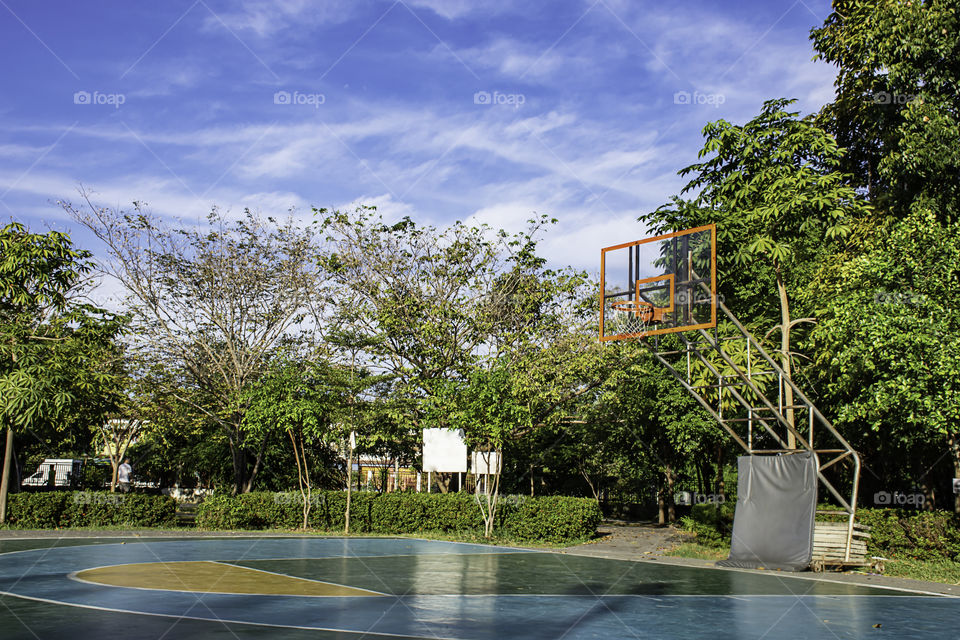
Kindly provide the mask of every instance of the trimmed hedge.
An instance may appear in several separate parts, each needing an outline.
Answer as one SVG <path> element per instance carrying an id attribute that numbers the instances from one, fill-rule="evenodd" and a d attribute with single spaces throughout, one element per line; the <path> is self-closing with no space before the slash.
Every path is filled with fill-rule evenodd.
<path id="1" fill-rule="evenodd" d="M 7 521 L 10 526 L 21 529 L 51 529 L 71 527 L 99 527 L 108 526 L 145 527 L 173 526 L 176 522 L 176 500 L 166 496 L 138 494 L 122 494 L 103 492 L 57 492 L 49 492 L 12 494 L 8 496 Z"/>
<path id="2" fill-rule="evenodd" d="M 356 492 L 351 496 L 351 533 L 408 534 L 426 531 L 453 532 L 482 532 L 482 518 L 475 497 L 466 493 L 435 494 L 419 493 L 378 493 Z M 502 496 L 498 508 L 495 532 L 522 540 L 561 542 L 591 536 L 602 519 L 598 504 L 592 499 L 557 496 L 532 497 L 516 496 Z M 262 492 L 232 496 L 224 495 L 209 497 L 197 509 L 197 526 L 206 529 L 239 529 L 298 528 L 302 523 L 302 499 L 299 493 L 271 493 Z M 323 530 L 343 530 L 346 496 L 344 491 L 322 491 L 313 495 L 309 524 L 313 528 Z"/>
<path id="3" fill-rule="evenodd" d="M 867 545 L 868 553 L 892 559 L 938 560 L 944 558 L 960 562 L 960 517 L 949 511 L 907 511 L 894 509 L 864 508 L 857 511 L 857 522 L 873 527 Z"/>

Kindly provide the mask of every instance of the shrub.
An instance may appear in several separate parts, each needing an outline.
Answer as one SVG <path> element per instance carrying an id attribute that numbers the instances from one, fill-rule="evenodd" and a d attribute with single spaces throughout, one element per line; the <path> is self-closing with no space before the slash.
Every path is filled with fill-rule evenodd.
<path id="1" fill-rule="evenodd" d="M 358 492 L 351 496 L 351 533 L 408 534 L 429 531 L 450 533 L 482 531 L 482 520 L 474 495 L 465 493 L 437 494 L 415 493 L 393 493 L 381 494 Z M 504 496 L 498 509 L 497 530 L 520 539 L 559 542 L 593 535 L 601 518 L 600 510 L 595 500 L 552 496 L 531 498 Z M 237 496 L 215 496 L 207 499 L 197 508 L 197 527 L 209 529 L 297 528 L 302 522 L 302 497 L 295 493 L 254 493 Z M 343 530 L 346 496 L 343 491 L 323 491 L 313 494 L 309 523 L 311 527 L 323 530 Z"/>
<path id="2" fill-rule="evenodd" d="M 547 496 L 538 498 L 524 498 L 504 501 L 502 529 L 519 539 L 558 542 L 585 537 L 594 533 L 601 520 L 601 511 L 596 501 L 588 499 L 560 496 Z"/>
<path id="3" fill-rule="evenodd" d="M 68 492 L 44 492 L 40 493 L 20 493 L 8 495 L 7 516 L 7 521 L 11 526 L 27 529 L 41 529 L 58 528 L 68 495 Z"/>
<path id="4" fill-rule="evenodd" d="M 934 560 L 941 559 L 960 560 L 960 518 L 954 513 L 943 511 L 923 511 L 911 512 L 894 509 L 886 509 L 865 508 L 857 511 L 857 521 L 871 527 L 871 536 L 867 546 L 869 554 L 890 558 L 925 560 Z"/>
<path id="5" fill-rule="evenodd" d="M 114 526 L 141 527 L 174 526 L 176 518 L 176 503 L 174 499 L 165 496 L 82 491 L 84 492 L 60 492 L 20 493 L 9 496 L 7 519 L 11 526 L 23 529 L 43 529 L 73 527 L 91 527 Z"/>

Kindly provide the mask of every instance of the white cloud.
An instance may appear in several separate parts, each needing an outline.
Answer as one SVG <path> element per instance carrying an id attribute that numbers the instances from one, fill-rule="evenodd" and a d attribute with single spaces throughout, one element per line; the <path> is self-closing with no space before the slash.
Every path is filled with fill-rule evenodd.
<path id="1" fill-rule="evenodd" d="M 482 46 L 452 50 L 456 56 L 463 61 L 471 68 L 494 71 L 508 81 L 530 83 L 547 83 L 561 77 L 589 70 L 595 64 L 595 60 L 591 60 L 591 52 L 580 49 L 575 53 L 566 52 L 561 48 L 551 48 L 545 44 L 500 37 Z M 454 59 L 449 48 L 439 45 L 433 49 L 432 55 L 448 59 Z M 486 86 L 478 88 L 491 91 L 496 90 L 507 93 L 512 90 L 509 86 Z"/>
<path id="2" fill-rule="evenodd" d="M 342 22 L 352 16 L 358 2 L 347 0 L 325 0 L 321 3 L 310 0 L 242 0 L 238 9 L 230 12 L 217 12 L 205 19 L 204 26 L 210 30 L 223 29 L 224 24 L 230 29 L 241 34 L 252 34 L 259 38 L 267 38 L 289 29 L 302 29 L 305 25 L 334 24 Z"/>
<path id="3" fill-rule="evenodd" d="M 425 8 L 449 20 L 453 20 L 476 14 L 482 14 L 488 16 L 506 11 L 516 6 L 514 2 L 507 0 L 406 0 L 406 4 L 415 8 Z"/>
<path id="4" fill-rule="evenodd" d="M 395 200 L 392 194 L 381 194 L 377 195 L 363 195 L 334 208 L 342 212 L 351 212 L 362 206 L 368 206 L 375 207 L 386 223 L 396 222 L 405 217 L 409 217 L 422 224 L 425 223 L 429 224 L 429 220 L 424 220 L 411 204 Z"/>

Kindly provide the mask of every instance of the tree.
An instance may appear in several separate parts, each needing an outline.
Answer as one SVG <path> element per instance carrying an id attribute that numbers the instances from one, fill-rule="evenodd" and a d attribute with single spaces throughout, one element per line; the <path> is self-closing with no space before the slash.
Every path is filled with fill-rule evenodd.
<path id="1" fill-rule="evenodd" d="M 802 284 L 804 270 L 830 243 L 847 235 L 855 221 L 867 215 L 871 209 L 859 197 L 848 176 L 838 169 L 843 153 L 833 137 L 815 124 L 811 118 L 797 119 L 798 113 L 784 110 L 793 100 L 778 99 L 765 102 L 759 115 L 741 127 L 721 120 L 704 127 L 705 144 L 698 156 L 711 158 L 680 170 L 681 175 L 695 174 L 683 192 L 700 190 L 693 207 L 687 207 L 684 212 L 708 210 L 714 217 L 720 234 L 734 247 L 734 262 L 741 267 L 759 263 L 770 265 L 779 308 L 776 330 L 780 335 L 781 368 L 791 376 L 793 356 L 791 334 L 795 326 L 811 319 L 794 317 L 791 310 L 791 289 L 795 293 Z M 678 221 L 677 211 L 667 206 L 640 218 L 659 232 Z M 793 406 L 792 389 L 788 386 L 785 391 L 785 406 Z M 796 448 L 795 435 L 788 433 L 788 447 Z M 788 408 L 786 417 L 789 424 L 794 425 L 793 410 Z"/>
<path id="2" fill-rule="evenodd" d="M 265 442 L 254 448 L 244 438 L 243 421 L 247 409 L 242 393 L 258 380 L 277 350 L 317 326 L 310 320 L 323 296 L 317 272 L 313 229 L 298 227 L 292 219 L 282 223 L 258 217 L 247 210 L 241 220 L 229 221 L 216 208 L 208 215 L 206 228 L 167 227 L 148 214 L 143 204 L 135 202 L 132 213 L 95 206 L 85 193 L 86 209 L 63 201 L 62 206 L 76 220 L 91 230 L 104 244 L 110 259 L 103 262 L 102 269 L 123 284 L 134 319 L 140 354 L 146 361 L 176 370 L 181 377 L 170 391 L 218 424 L 230 446 L 235 493 L 250 491 L 262 464 Z M 200 393 L 180 392 L 185 386 Z"/>
<path id="3" fill-rule="evenodd" d="M 275 364 L 271 372 L 245 393 L 248 406 L 244 419 L 244 428 L 254 432 L 262 439 L 266 439 L 271 431 L 283 431 L 290 441 L 296 466 L 298 486 L 302 499 L 303 529 L 307 529 L 312 502 L 312 485 L 307 454 L 308 448 L 329 448 L 331 444 L 340 440 L 336 417 L 340 408 L 346 404 L 345 396 L 348 389 L 343 380 L 348 374 L 324 364 L 296 361 L 282 361 Z"/>
<path id="4" fill-rule="evenodd" d="M 148 423 L 140 415 L 143 393 L 136 393 L 134 380 L 125 370 L 128 364 L 124 360 L 122 347 L 116 344 L 115 353 L 111 356 L 114 363 L 112 384 L 104 390 L 98 410 L 98 419 L 92 421 L 91 428 L 102 444 L 109 458 L 112 470 L 110 484 L 111 492 L 115 492 L 118 481 L 119 467 L 125 458 L 132 443 L 143 434 Z"/>
<path id="5" fill-rule="evenodd" d="M 461 386 L 453 390 L 454 396 L 448 404 L 453 409 L 449 419 L 450 428 L 462 429 L 468 446 L 478 452 L 485 468 L 483 474 L 485 491 L 481 493 L 479 475 L 475 487 L 475 496 L 484 521 L 484 535 L 489 538 L 492 534 L 499 500 L 500 471 L 499 466 L 505 444 L 512 439 L 514 432 L 532 428 L 532 418 L 529 406 L 519 391 L 505 362 L 495 362 L 489 369 L 480 367 L 473 370 Z"/>
<path id="6" fill-rule="evenodd" d="M 4 520 L 15 431 L 24 431 L 41 422 L 50 423 L 98 395 L 111 382 L 113 373 L 100 356 L 113 350 L 113 342 L 123 328 L 126 319 L 78 300 L 88 286 L 87 275 L 91 269 L 89 252 L 75 250 L 68 235 L 57 232 L 34 234 L 17 222 L 0 229 L 0 350 L 0 421 L 7 433 L 2 482 L 0 486 L 0 523 Z"/>
<path id="7" fill-rule="evenodd" d="M 552 221 L 545 217 L 531 219 L 529 229 L 519 235 L 456 223 L 447 228 L 421 227 L 408 219 L 389 225 L 366 208 L 351 215 L 321 211 L 329 245 L 320 263 L 336 286 L 342 324 L 355 336 L 363 338 L 360 350 L 354 353 L 363 363 L 390 376 L 390 406 L 406 414 L 385 423 L 397 425 L 396 441 L 425 427 L 454 428 L 465 423 L 463 402 L 480 410 L 476 397 L 493 397 L 495 391 L 510 389 L 514 399 L 522 398 L 529 421 L 507 427 L 507 421 L 519 407 L 507 405 L 499 416 L 486 415 L 487 430 L 470 438 L 489 453 L 506 439 L 520 440 L 558 416 L 570 401 L 600 382 L 582 383 L 591 363 L 600 353 L 593 331 L 595 287 L 582 272 L 546 270 L 545 261 L 536 254 L 537 236 Z M 484 509 L 485 519 L 495 512 L 495 496 Z M 500 370 L 509 370 L 509 384 L 497 377 Z"/>
<path id="8" fill-rule="evenodd" d="M 627 449 L 635 465 L 655 469 L 659 476 L 657 498 L 660 525 L 676 519 L 673 496 L 677 479 L 686 467 L 696 470 L 695 461 L 706 458 L 720 437 L 720 429 L 686 392 L 678 382 L 666 374 L 642 344 L 633 342 L 618 343 L 614 349 L 619 350 L 620 364 L 606 380 L 589 415 L 594 420 L 617 424 L 621 439 L 632 446 Z"/>
<path id="9" fill-rule="evenodd" d="M 811 293 L 821 320 L 813 335 L 821 388 L 837 410 L 837 425 L 868 448 L 867 462 L 888 484 L 876 487 L 881 490 L 907 483 L 920 486 L 935 500 L 937 483 L 946 488 L 951 477 L 960 477 L 960 309 L 960 224 L 942 225 L 931 210 L 920 209 L 905 219 L 875 228 L 868 224 L 848 253 L 835 256 Z M 938 473 L 931 465 L 931 455 L 952 460 L 951 474 Z M 960 497 L 956 497 L 953 506 L 960 514 Z"/>
<path id="10" fill-rule="evenodd" d="M 960 15 L 954 2 L 939 0 L 906 2 L 865 0 L 833 0 L 834 12 L 811 35 L 818 58 L 837 65 L 836 100 L 822 109 L 819 118 L 849 152 L 842 160 L 842 169 L 853 176 L 852 184 L 863 189 L 881 212 L 901 218 L 910 215 L 914 203 L 930 208 L 940 222 L 956 221 L 960 215 L 960 93 L 960 49 L 955 45 L 960 27 Z"/>
<path id="11" fill-rule="evenodd" d="M 317 214 L 325 216 L 323 223 L 329 246 L 319 263 L 338 289 L 335 298 L 340 307 L 350 311 L 341 315 L 349 330 L 364 338 L 361 355 L 380 371 L 393 374 L 399 390 L 413 396 L 433 393 L 433 385 L 465 372 L 487 335 L 479 325 L 476 311 L 487 293 L 500 260 L 495 243 L 502 243 L 504 236 L 488 241 L 489 230 L 457 223 L 446 229 L 418 226 L 408 217 L 393 225 L 386 224 L 368 208 L 360 208 L 353 215 L 317 210 Z"/>

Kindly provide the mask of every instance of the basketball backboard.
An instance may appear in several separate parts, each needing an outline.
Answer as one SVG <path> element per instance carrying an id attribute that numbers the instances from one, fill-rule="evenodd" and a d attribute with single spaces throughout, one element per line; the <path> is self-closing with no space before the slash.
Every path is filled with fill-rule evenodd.
<path id="1" fill-rule="evenodd" d="M 601 250 L 601 280 L 604 289 L 601 295 L 600 340 L 618 340 L 715 327 L 717 315 L 716 255 L 716 227 L 711 224 L 605 248 Z"/>

